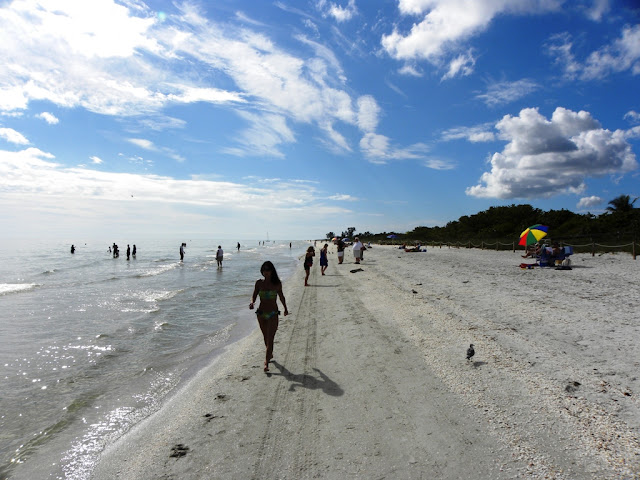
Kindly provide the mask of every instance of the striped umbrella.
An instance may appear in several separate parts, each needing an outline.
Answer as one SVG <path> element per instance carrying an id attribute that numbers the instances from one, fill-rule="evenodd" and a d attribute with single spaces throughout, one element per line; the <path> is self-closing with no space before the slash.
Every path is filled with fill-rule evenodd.
<path id="1" fill-rule="evenodd" d="M 548 226 L 537 224 L 530 227 L 523 231 L 520 237 L 519 245 L 527 246 L 538 241 L 547 235 L 548 231 Z"/>

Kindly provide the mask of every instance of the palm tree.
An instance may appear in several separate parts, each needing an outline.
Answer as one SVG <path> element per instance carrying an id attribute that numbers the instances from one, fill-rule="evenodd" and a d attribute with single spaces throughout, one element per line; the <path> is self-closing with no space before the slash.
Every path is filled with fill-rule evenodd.
<path id="1" fill-rule="evenodd" d="M 608 202 L 610 206 L 606 207 L 606 210 L 613 213 L 619 212 L 620 213 L 624 213 L 632 211 L 634 208 L 634 204 L 638 197 L 636 197 L 632 202 L 629 195 L 621 195 Z"/>

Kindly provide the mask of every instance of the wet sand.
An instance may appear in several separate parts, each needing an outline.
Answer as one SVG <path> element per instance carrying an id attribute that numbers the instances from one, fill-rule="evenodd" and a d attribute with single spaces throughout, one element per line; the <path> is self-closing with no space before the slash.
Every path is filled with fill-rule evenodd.
<path id="1" fill-rule="evenodd" d="M 492 479 L 532 478 L 585 479 L 640 478 L 640 342 L 639 290 L 640 262 L 627 255 L 573 255 L 573 270 L 520 269 L 520 253 L 469 249 L 429 248 L 428 253 L 406 253 L 394 247 L 375 246 L 366 252 L 363 264 L 355 265 L 349 250 L 344 264 L 338 265 L 334 247 L 330 248 L 328 274 L 322 277 L 316 261 L 305 289 L 303 267 L 283 286 L 291 315 L 281 318 L 269 374 L 263 373 L 264 344 L 259 330 L 234 345 L 167 402 L 165 406 L 103 453 L 93 479 L 221 478 L 238 479 L 459 478 Z M 468 361 L 465 352 L 473 342 L 476 355 Z"/>

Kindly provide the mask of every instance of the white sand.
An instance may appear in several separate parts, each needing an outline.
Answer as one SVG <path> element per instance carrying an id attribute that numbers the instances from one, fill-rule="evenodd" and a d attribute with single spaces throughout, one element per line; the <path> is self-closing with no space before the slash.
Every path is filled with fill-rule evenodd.
<path id="1" fill-rule="evenodd" d="M 303 268 L 284 286 L 291 315 L 281 318 L 270 375 L 262 373 L 263 347 L 260 331 L 239 342 L 181 391 L 162 409 L 104 453 L 93 478 L 101 479 L 189 478 L 280 479 L 324 478 L 329 479 L 465 478 L 484 479 L 539 478 L 577 479 L 640 478 L 640 345 L 639 292 L 640 262 L 627 255 L 573 255 L 573 270 L 520 269 L 520 253 L 431 247 L 427 253 L 406 253 L 393 247 L 376 246 L 366 251 L 363 265 L 355 265 L 349 251 L 344 264 L 337 265 L 335 250 L 330 250 L 328 275 L 320 276 L 318 264 L 312 270 L 309 287 L 303 287 Z M 477 351 L 471 362 L 464 359 L 470 342 Z"/>

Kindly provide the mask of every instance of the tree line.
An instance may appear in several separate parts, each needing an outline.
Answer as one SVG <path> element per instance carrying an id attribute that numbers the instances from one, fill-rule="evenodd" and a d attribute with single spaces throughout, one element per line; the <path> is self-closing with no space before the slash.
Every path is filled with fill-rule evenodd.
<path id="1" fill-rule="evenodd" d="M 527 204 L 493 207 L 472 215 L 464 216 L 441 227 L 431 227 L 419 226 L 408 232 L 356 233 L 356 227 L 349 227 L 339 235 L 330 232 L 326 234 L 328 239 L 338 236 L 353 239 L 356 235 L 362 240 L 382 243 L 391 242 L 390 235 L 396 235 L 392 242 L 474 242 L 514 242 L 527 227 L 537 224 L 549 226 L 549 239 L 567 243 L 596 242 L 600 243 L 615 242 L 630 242 L 640 238 L 640 209 L 634 207 L 637 197 L 633 201 L 629 195 L 620 195 L 609 202 L 606 211 L 599 215 L 587 214 L 578 214 L 565 209 L 544 211 Z"/>

